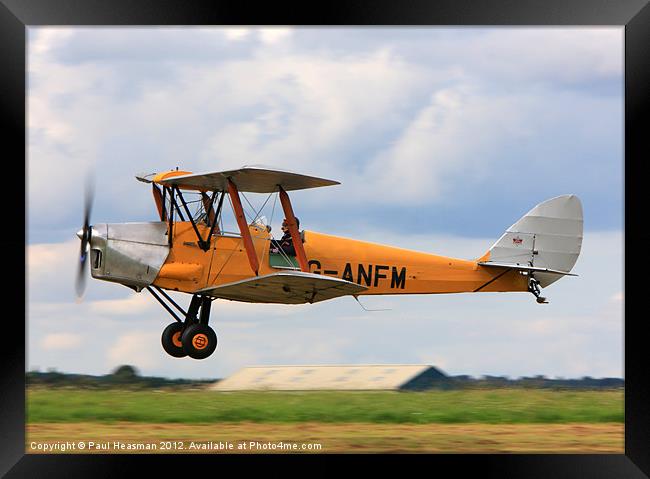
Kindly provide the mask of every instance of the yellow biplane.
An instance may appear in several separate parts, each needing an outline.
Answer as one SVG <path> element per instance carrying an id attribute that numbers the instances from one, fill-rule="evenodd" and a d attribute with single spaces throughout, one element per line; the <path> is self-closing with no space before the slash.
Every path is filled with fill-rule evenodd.
<path id="1" fill-rule="evenodd" d="M 77 283 L 78 297 L 83 293 L 87 261 L 93 278 L 120 283 L 140 292 L 145 288 L 175 319 L 162 333 L 162 346 L 170 356 L 202 359 L 212 355 L 217 345 L 217 337 L 209 322 L 211 302 L 218 298 L 242 302 L 297 304 L 318 302 L 343 296 L 480 292 L 531 292 L 539 303 L 546 303 L 539 290 L 571 272 L 580 252 L 583 230 L 582 205 L 575 195 L 558 196 L 539 204 L 510 227 L 487 252 L 477 259 L 464 260 L 308 231 L 300 231 L 287 192 L 339 184 L 335 181 L 283 171 L 251 167 L 236 170 L 198 174 L 175 170 L 155 174 L 136 176 L 138 180 L 151 184 L 160 221 L 138 223 L 90 224 L 90 199 L 86 203 L 84 226 L 77 234 L 81 241 L 81 258 Z M 247 199 L 244 193 L 256 193 L 279 197 L 290 237 L 292 255 L 278 247 L 259 212 L 247 220 L 241 198 Z M 232 208 L 238 231 L 226 232 L 223 226 L 224 199 Z M 192 294 L 189 306 L 186 311 L 170 297 L 166 290 Z"/>

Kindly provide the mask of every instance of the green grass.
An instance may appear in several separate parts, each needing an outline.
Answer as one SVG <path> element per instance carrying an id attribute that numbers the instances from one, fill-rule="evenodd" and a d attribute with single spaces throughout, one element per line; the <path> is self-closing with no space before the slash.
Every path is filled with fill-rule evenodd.
<path id="1" fill-rule="evenodd" d="M 253 392 L 177 391 L 134 391 L 112 390 L 97 391 L 76 389 L 29 389 L 27 393 L 27 418 L 29 423 L 56 422 L 114 422 L 121 421 L 159 423 L 196 423 L 252 421 L 259 422 L 292 423 L 310 421 L 330 423 L 366 422 L 371 423 L 480 423 L 503 424 L 532 423 L 592 423 L 624 421 L 623 390 L 587 391 L 582 392 L 525 389 L 469 390 L 414 392 L 333 392 Z"/>

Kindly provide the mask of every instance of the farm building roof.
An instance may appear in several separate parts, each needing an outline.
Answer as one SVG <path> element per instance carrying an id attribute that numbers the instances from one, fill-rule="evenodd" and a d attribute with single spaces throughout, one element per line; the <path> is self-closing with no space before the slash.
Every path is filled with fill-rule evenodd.
<path id="1" fill-rule="evenodd" d="M 291 366 L 259 366 L 247 367 L 216 383 L 211 389 L 222 391 L 249 390 L 396 390 L 427 389 L 437 382 L 443 381 L 448 377 L 431 365 L 423 365 L 383 364 L 381 365 L 313 365 Z"/>

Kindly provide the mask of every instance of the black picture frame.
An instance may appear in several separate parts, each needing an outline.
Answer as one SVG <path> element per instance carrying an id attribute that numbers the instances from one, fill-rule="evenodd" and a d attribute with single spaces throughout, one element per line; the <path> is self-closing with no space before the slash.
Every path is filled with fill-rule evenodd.
<path id="1" fill-rule="evenodd" d="M 650 473 L 650 375 L 645 371 L 643 317 L 645 247 L 650 246 L 650 236 L 645 230 L 645 183 L 648 178 L 647 135 L 643 130 L 642 119 L 650 110 L 650 77 L 648 65 L 650 56 L 650 7 L 647 0 L 411 0 L 407 2 L 370 1 L 279 3 L 252 4 L 240 1 L 120 0 L 0 0 L 0 117 L 5 148 L 3 189 L 8 193 L 21 175 L 25 176 L 23 199 L 27 203 L 26 110 L 26 30 L 28 26 L 163 25 L 343 25 L 540 26 L 617 25 L 625 28 L 625 304 L 625 454 L 594 454 L 416 455 L 407 458 L 435 473 L 450 467 L 455 477 L 474 472 L 489 477 L 568 477 L 619 478 L 648 477 Z M 288 460 L 312 467 L 317 464 L 321 473 L 337 471 L 359 456 L 339 455 L 333 463 L 331 455 L 295 456 L 225 456 L 67 455 L 25 455 L 25 326 L 11 314 L 5 314 L 0 404 L 0 472 L 10 477 L 71 477 L 78 476 L 106 477 L 133 472 L 133 468 L 153 463 L 164 468 L 167 474 L 196 474 L 200 463 L 213 460 L 218 467 L 231 463 L 243 468 L 264 461 L 268 472 L 283 472 L 272 468 Z M 26 232 L 26 209 L 21 213 L 21 197 L 14 193 L 5 213 L 8 217 L 0 240 L 6 263 L 1 280 L 4 297 L 9 299 L 9 313 L 23 293 L 26 322 Z M 366 464 L 381 467 L 394 463 L 395 456 L 372 455 L 360 457 Z M 222 474 L 220 469 L 205 469 L 202 474 Z"/>

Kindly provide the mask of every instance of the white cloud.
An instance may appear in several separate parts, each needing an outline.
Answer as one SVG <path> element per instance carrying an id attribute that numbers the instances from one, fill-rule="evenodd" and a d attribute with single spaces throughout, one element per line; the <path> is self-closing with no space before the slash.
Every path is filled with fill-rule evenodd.
<path id="1" fill-rule="evenodd" d="M 74 30 L 67 28 L 28 28 L 29 38 L 29 55 L 33 57 L 44 55 L 56 48 L 61 46 L 74 35 Z"/>
<path id="2" fill-rule="evenodd" d="M 153 303 L 149 294 L 133 292 L 129 297 L 118 299 L 104 300 L 89 302 L 89 312 L 94 314 L 111 315 L 121 316 L 126 315 L 141 314 L 145 312 L 153 311 L 157 305 Z"/>
<path id="3" fill-rule="evenodd" d="M 228 99 L 215 100 L 209 105 L 216 110 L 224 110 L 237 117 L 242 117 L 234 110 L 230 113 L 230 104 L 239 110 L 257 104 L 257 113 L 240 120 L 231 120 L 215 129 L 205 150 L 200 153 L 205 167 L 216 160 L 224 166 L 241 166 L 243 157 L 246 163 L 259 163 L 294 169 L 297 161 L 303 162 L 309 158 L 327 158 L 328 163 L 340 164 L 343 160 L 329 153 L 347 141 L 353 141 L 360 131 L 377 128 L 376 118 L 381 117 L 392 123 L 401 110 L 394 105 L 407 99 L 409 93 L 408 88 L 417 87 L 413 68 L 383 50 L 367 57 L 334 59 L 308 56 L 289 56 L 265 58 L 223 66 L 218 76 L 208 69 L 186 73 L 195 86 L 194 95 L 201 91 L 229 89 Z M 326 169 L 312 160 L 311 170 L 315 174 Z M 196 85 L 198 77 L 203 84 Z"/>
<path id="4" fill-rule="evenodd" d="M 286 39 L 291 36 L 292 32 L 291 28 L 272 27 L 270 28 L 262 28 L 258 30 L 261 39 L 263 43 L 270 44 L 274 44 Z"/>
<path id="5" fill-rule="evenodd" d="M 56 333 L 45 336 L 39 345 L 45 350 L 65 350 L 77 348 L 83 342 L 83 336 L 79 334 L 69 333 Z"/>
<path id="6" fill-rule="evenodd" d="M 79 250 L 79 240 L 70 239 L 64 243 L 34 244 L 26 246 L 26 259 L 30 274 L 36 278 L 61 272 L 62 269 L 71 269 L 70 266 L 75 264 L 74 260 L 78 258 Z"/>
<path id="7" fill-rule="evenodd" d="M 461 174 L 470 183 L 483 176 L 496 166 L 494 162 L 486 162 L 485 152 L 499 150 L 503 144 L 528 134 L 521 113 L 525 108 L 525 101 L 515 97 L 484 96 L 476 93 L 469 87 L 461 85 L 457 87 L 441 89 L 432 94 L 430 103 L 424 107 L 404 130 L 391 148 L 377 156 L 364 172 L 364 177 L 372 179 L 364 192 L 367 196 L 372 190 L 387 191 L 399 184 L 399 194 L 390 197 L 403 204 L 429 197 L 437 197 L 450 191 L 449 174 Z"/>
<path id="8" fill-rule="evenodd" d="M 74 286 L 75 282 L 76 268 L 79 263 L 79 240 L 72 239 L 63 243 L 32 244 L 27 246 L 26 254 L 28 287 L 27 294 L 30 299 L 42 300 L 46 298 L 58 298 L 64 301 L 74 300 L 75 294 Z"/>
<path id="9" fill-rule="evenodd" d="M 160 332 L 154 331 L 146 331 L 134 330 L 127 333 L 117 336 L 118 338 L 113 345 L 109 347 L 106 357 L 106 363 L 111 368 L 118 365 L 127 364 L 135 365 L 139 368 L 153 368 L 160 364 L 165 355 L 161 348 L 160 341 Z"/>
<path id="10" fill-rule="evenodd" d="M 119 42 L 109 43 L 107 57 L 99 55 L 85 61 L 64 62 L 55 53 L 67 52 L 86 38 L 95 38 L 92 30 L 38 28 L 30 35 L 28 116 L 29 124 L 29 202 L 34 221 L 57 224 L 76 211 L 81 219 L 81 192 L 84 170 L 94 168 L 99 178 L 97 193 L 100 208 L 149 219 L 153 210 L 149 194 L 130 178 L 135 171 L 158 170 L 179 166 L 200 171 L 260 163 L 341 179 L 351 194 L 334 196 L 331 201 L 338 204 L 372 196 L 375 205 L 436 200 L 461 184 L 476 188 L 513 171 L 512 146 L 543 141 L 538 136 L 582 126 L 585 138 L 601 139 L 609 124 L 598 119 L 611 112 L 602 105 L 570 104 L 584 93 L 558 95 L 526 77 L 550 80 L 565 76 L 567 81 L 588 81 L 621 73 L 622 53 L 611 46 L 622 45 L 622 29 L 484 29 L 482 35 L 439 34 L 410 43 L 399 43 L 404 31 L 387 28 L 385 36 L 359 51 L 352 46 L 342 55 L 324 48 L 300 49 L 300 29 L 278 28 L 258 29 L 233 27 L 221 29 L 120 30 Z M 148 49 L 154 48 L 159 34 L 171 46 L 182 45 L 189 51 L 198 50 L 214 30 L 219 38 L 242 39 L 256 31 L 261 39 L 237 58 L 217 52 L 212 60 L 188 61 L 176 50 L 145 69 L 142 62 L 119 62 L 119 52 L 126 56 L 125 43 L 130 34 Z M 527 154 L 527 164 L 544 161 L 544 171 L 552 172 L 576 153 L 560 146 L 553 151 L 541 151 L 536 159 Z M 355 29 L 323 29 L 322 39 L 344 36 Z M 290 49 L 268 49 L 263 41 L 278 42 L 293 37 Z M 578 154 L 589 156 L 584 148 L 595 143 L 574 141 L 583 148 Z M 584 116 L 575 115 L 586 108 L 591 108 Z M 161 67 L 159 76 L 149 73 Z M 112 38 L 107 30 L 101 38 Z"/>
<path id="11" fill-rule="evenodd" d="M 249 36 L 251 32 L 250 28 L 229 27 L 222 30 L 223 33 L 228 40 L 236 41 L 245 39 Z"/>
<path id="12" fill-rule="evenodd" d="M 543 78 L 548 81 L 548 76 L 551 72 L 558 79 L 573 82 L 593 78 L 600 75 L 620 75 L 623 67 L 623 41 L 624 29 L 620 27 L 610 27 L 569 29 L 557 28 L 532 28 L 526 29 L 518 28 L 493 30 L 478 42 L 472 44 L 478 54 L 475 56 L 483 67 L 509 75 Z M 619 49 L 611 47 L 618 44 Z"/>

